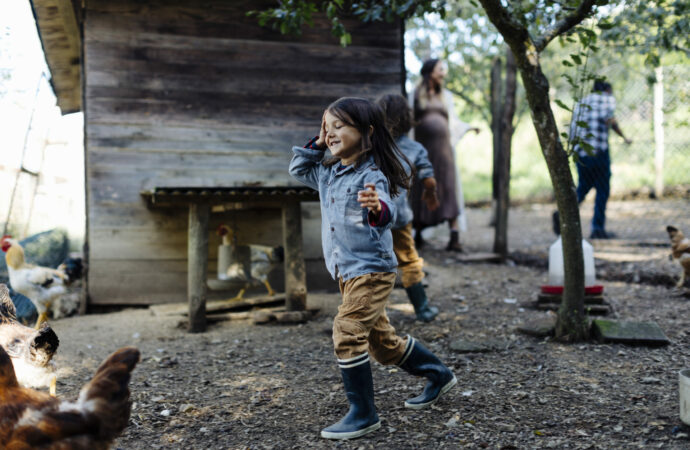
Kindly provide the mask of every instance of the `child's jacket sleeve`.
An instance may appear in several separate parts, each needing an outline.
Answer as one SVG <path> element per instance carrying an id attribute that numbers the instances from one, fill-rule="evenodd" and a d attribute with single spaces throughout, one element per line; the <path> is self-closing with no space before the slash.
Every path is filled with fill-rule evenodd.
<path id="1" fill-rule="evenodd" d="M 433 167 L 428 157 L 428 153 L 426 149 L 423 145 L 419 144 L 419 150 L 416 154 L 416 158 L 413 162 L 417 172 L 415 177 L 419 180 L 425 180 L 423 179 L 434 177 Z"/>
<path id="2" fill-rule="evenodd" d="M 289 172 L 292 177 L 315 190 L 319 189 L 318 181 L 320 171 L 323 167 L 321 164 L 324 154 L 324 150 L 319 150 L 294 146 L 292 150 L 294 154 L 289 166 Z"/>

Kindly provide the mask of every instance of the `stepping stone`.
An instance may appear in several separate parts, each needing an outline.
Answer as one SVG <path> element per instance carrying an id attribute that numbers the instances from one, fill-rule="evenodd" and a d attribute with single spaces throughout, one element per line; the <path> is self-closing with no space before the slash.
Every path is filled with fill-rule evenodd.
<path id="1" fill-rule="evenodd" d="M 530 336 L 543 337 L 553 335 L 557 319 L 557 315 L 548 315 L 550 316 L 539 317 L 528 321 L 517 327 L 517 331 Z"/>
<path id="2" fill-rule="evenodd" d="M 614 342 L 636 345 L 650 345 L 655 346 L 668 345 L 670 341 L 658 325 L 654 322 L 629 322 L 598 319 L 592 320 L 592 336 L 600 342 Z"/>
<path id="3" fill-rule="evenodd" d="M 450 344 L 450 348 L 455 351 L 461 353 L 482 353 L 508 349 L 509 344 L 508 342 L 500 341 L 488 341 L 476 342 L 459 339 Z"/>

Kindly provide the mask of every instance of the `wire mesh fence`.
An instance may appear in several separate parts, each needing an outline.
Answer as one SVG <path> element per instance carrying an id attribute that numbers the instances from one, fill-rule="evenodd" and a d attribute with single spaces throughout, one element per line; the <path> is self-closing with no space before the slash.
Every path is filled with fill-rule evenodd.
<path id="1" fill-rule="evenodd" d="M 604 231 L 614 234 L 613 239 L 599 239 L 592 227 L 596 194 L 593 188 L 584 199 L 580 208 L 583 236 L 594 244 L 598 277 L 605 279 L 647 282 L 672 286 L 678 278 L 680 267 L 670 259 L 670 243 L 666 227 L 673 224 L 690 236 L 690 111 L 687 107 L 690 94 L 690 64 L 664 66 L 656 72 L 642 68 L 632 70 L 624 65 L 609 64 L 599 74 L 611 81 L 616 102 L 615 116 L 624 135 L 633 142 L 629 145 L 609 129 L 610 157 L 610 193 L 605 210 Z M 511 177 L 511 200 L 514 205 L 509 214 L 509 248 L 516 259 L 535 257 L 544 266 L 549 246 L 557 239 L 553 231 L 552 214 L 556 208 L 546 166 L 531 129 L 531 121 L 524 119 L 514 138 Z M 495 233 L 491 226 L 490 189 L 490 132 L 485 136 L 464 138 L 457 150 L 468 208 L 468 230 L 463 239 L 468 253 L 491 251 Z M 425 232 L 439 250 L 447 239 L 447 225 Z M 560 130 L 567 130 L 571 118 L 562 111 L 556 111 Z M 575 184 L 579 182 L 576 164 L 573 160 L 572 169 Z M 606 171 L 593 170 L 593 176 L 607 176 Z"/>

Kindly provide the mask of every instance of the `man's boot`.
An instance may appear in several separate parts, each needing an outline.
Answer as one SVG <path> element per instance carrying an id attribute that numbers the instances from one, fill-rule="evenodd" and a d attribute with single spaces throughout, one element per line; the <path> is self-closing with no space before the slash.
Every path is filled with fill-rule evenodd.
<path id="1" fill-rule="evenodd" d="M 350 404 L 350 408 L 347 414 L 338 422 L 322 430 L 321 437 L 329 439 L 352 439 L 362 436 L 378 429 L 381 425 L 374 402 L 373 382 L 368 352 L 357 357 L 338 361 L 345 388 L 347 398 Z"/>
<path id="2" fill-rule="evenodd" d="M 421 281 L 411 286 L 405 288 L 409 299 L 413 306 L 418 320 L 425 322 L 430 322 L 438 315 L 438 308 L 429 305 L 427 296 Z"/>
<path id="3" fill-rule="evenodd" d="M 425 387 L 423 392 L 418 396 L 405 401 L 405 407 L 412 409 L 423 409 L 433 404 L 444 394 L 457 384 L 457 379 L 450 369 L 443 364 L 437 357 L 416 340 L 408 335 L 408 341 L 405 353 L 401 361 L 398 366 L 407 372 L 414 375 L 426 377 L 429 380 Z"/>

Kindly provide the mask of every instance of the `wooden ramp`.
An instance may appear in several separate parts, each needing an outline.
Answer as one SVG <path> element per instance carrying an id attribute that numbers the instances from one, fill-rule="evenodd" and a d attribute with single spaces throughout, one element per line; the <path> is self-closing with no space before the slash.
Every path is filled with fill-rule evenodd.
<path id="1" fill-rule="evenodd" d="M 210 322 L 215 322 L 227 320 L 250 320 L 255 324 L 284 323 L 303 323 L 314 317 L 319 310 L 318 308 L 312 308 L 300 311 L 287 311 L 285 307 L 285 293 L 279 293 L 273 296 L 268 296 L 245 298 L 239 301 L 231 302 L 224 300 L 206 302 L 206 319 Z M 171 303 L 173 304 L 153 305 L 148 307 L 154 315 L 159 317 L 168 316 L 181 316 L 188 317 L 189 307 L 188 303 Z"/>

